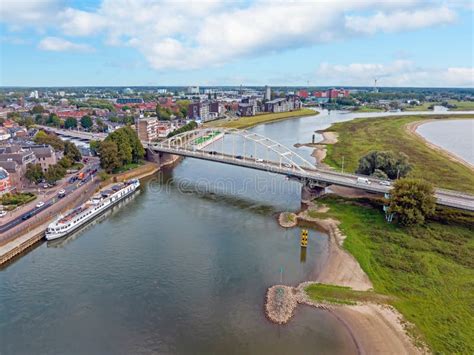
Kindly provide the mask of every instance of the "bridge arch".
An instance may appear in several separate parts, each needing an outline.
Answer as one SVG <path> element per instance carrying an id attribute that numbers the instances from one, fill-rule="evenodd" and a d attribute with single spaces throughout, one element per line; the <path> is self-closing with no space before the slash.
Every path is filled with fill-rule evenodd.
<path id="1" fill-rule="evenodd" d="M 234 158 L 260 160 L 264 163 L 269 164 L 289 165 L 293 168 L 303 172 L 307 169 L 314 169 L 315 165 L 284 145 L 274 140 L 257 133 L 251 132 L 247 130 L 228 128 L 200 128 L 191 131 L 183 132 L 161 142 L 151 144 L 151 148 L 159 149 L 162 148 L 173 149 L 185 151 L 201 151 L 206 147 L 213 144 L 217 140 L 222 139 L 222 144 L 226 136 L 230 136 L 232 140 L 236 137 L 243 139 L 243 151 L 236 153 L 235 146 L 235 140 L 232 141 L 232 152 L 226 155 Z M 279 162 L 269 159 L 269 152 L 271 152 L 279 158 Z M 268 153 L 263 155 L 257 150 L 256 146 L 261 147 Z M 197 142 L 201 142 L 203 137 L 208 137 L 208 142 L 204 141 L 198 144 Z M 215 153 L 224 155 L 224 148 L 222 147 L 222 152 Z M 249 148 L 247 143 L 251 143 L 254 146 Z"/>

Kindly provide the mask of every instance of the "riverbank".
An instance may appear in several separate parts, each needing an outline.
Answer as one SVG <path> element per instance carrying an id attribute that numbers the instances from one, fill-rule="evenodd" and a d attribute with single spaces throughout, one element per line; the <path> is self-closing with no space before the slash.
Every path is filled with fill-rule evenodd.
<path id="1" fill-rule="evenodd" d="M 413 168 L 409 175 L 413 177 L 425 179 L 438 187 L 474 193 L 474 175 L 472 169 L 464 165 L 445 154 L 440 154 L 441 150 L 435 150 L 426 144 L 424 140 L 414 134 L 407 134 L 406 126 L 415 122 L 427 122 L 431 120 L 464 119 L 473 119 L 474 115 L 410 115 L 373 118 L 359 118 L 351 121 L 335 123 L 325 131 L 338 133 L 337 143 L 325 145 L 326 153 L 323 163 L 340 170 L 344 160 L 344 171 L 353 172 L 357 169 L 359 159 L 370 151 L 377 150 L 390 150 L 396 152 L 403 152 L 409 157 L 409 161 Z"/>
<path id="2" fill-rule="evenodd" d="M 339 228 L 340 222 L 333 218 L 327 216 L 329 208 L 323 205 L 318 206 L 311 203 L 308 208 L 298 213 L 296 220 L 305 224 L 310 223 L 325 231 L 329 237 L 327 262 L 314 282 L 304 282 L 295 287 L 280 285 L 276 285 L 269 288 L 266 295 L 265 312 L 270 320 L 278 324 L 285 324 L 291 319 L 298 304 L 302 304 L 326 310 L 332 314 L 342 323 L 353 339 L 360 353 L 395 353 L 419 354 L 425 351 L 424 347 L 416 347 L 407 333 L 409 325 L 395 309 L 386 304 L 388 298 L 382 295 L 378 295 L 372 292 L 373 286 L 367 275 L 362 269 L 356 259 L 344 249 L 343 245 L 346 237 Z M 348 287 L 340 290 L 338 294 L 350 295 L 352 299 L 342 299 L 338 303 L 333 292 L 339 288 L 331 285 Z M 311 292 L 315 289 L 324 289 L 324 297 L 319 297 Z"/>
<path id="3" fill-rule="evenodd" d="M 260 124 L 278 121 L 305 116 L 317 115 L 320 112 L 307 108 L 303 108 L 303 109 L 287 112 L 264 114 L 260 114 L 253 116 L 249 116 L 243 117 L 233 120 L 228 120 L 228 119 L 212 121 L 203 125 L 206 127 L 217 127 L 230 128 L 243 129 L 253 127 Z"/>
<path id="4" fill-rule="evenodd" d="M 434 353 L 472 353 L 474 349 L 473 332 L 470 325 L 474 322 L 474 317 L 470 311 L 472 288 L 471 281 L 474 277 L 474 251 L 472 235 L 472 226 L 474 222 L 474 214 L 470 213 L 440 209 L 435 217 L 437 221 L 431 220 L 422 226 L 404 227 L 386 222 L 381 207 L 366 199 L 350 200 L 328 195 L 321 200 L 329 209 L 325 214 L 316 214 L 320 218 L 329 218 L 339 221 L 337 226 L 341 234 L 345 236 L 342 248 L 353 256 L 372 284 L 373 289 L 376 293 L 390 297 L 389 305 L 394 307 L 409 323 L 402 322 L 405 329 L 416 344 L 426 342 Z M 320 274 L 319 282 L 330 283 L 335 277 L 325 272 L 338 273 L 338 268 L 331 270 L 330 266 Z M 354 310 L 348 311 L 344 310 L 341 314 L 358 317 Z M 356 324 L 361 320 L 353 319 L 351 324 Z M 370 312 L 380 312 L 371 307 Z M 400 317 L 392 315 L 396 319 Z"/>
<path id="5" fill-rule="evenodd" d="M 427 120 L 412 122 L 406 125 L 405 128 L 408 134 L 415 136 L 419 139 L 423 141 L 426 145 L 434 150 L 439 152 L 444 155 L 451 160 L 458 163 L 462 164 L 474 172 L 474 165 L 455 154 L 442 147 L 439 146 L 431 142 L 418 133 L 417 130 L 420 126 L 434 121 L 434 120 L 429 119 Z"/>

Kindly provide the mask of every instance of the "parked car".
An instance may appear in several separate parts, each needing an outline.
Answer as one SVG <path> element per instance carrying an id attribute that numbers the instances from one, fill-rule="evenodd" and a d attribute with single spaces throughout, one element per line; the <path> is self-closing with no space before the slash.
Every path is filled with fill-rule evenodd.
<path id="1" fill-rule="evenodd" d="M 3 210 L 0 210 L 0 218 L 6 216 L 7 212 Z"/>
<path id="2" fill-rule="evenodd" d="M 380 181 L 379 184 L 385 186 L 391 186 L 391 182 L 390 181 L 386 181 L 387 180 L 383 181 Z"/>
<path id="3" fill-rule="evenodd" d="M 37 203 L 36 206 L 38 208 L 39 208 L 43 207 L 45 203 L 42 201 L 41 201 Z"/>

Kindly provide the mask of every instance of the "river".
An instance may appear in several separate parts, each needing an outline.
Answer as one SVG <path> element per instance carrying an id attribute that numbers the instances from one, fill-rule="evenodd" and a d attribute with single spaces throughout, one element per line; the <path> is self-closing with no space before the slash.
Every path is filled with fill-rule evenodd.
<path id="1" fill-rule="evenodd" d="M 445 121 L 429 122 L 421 125 L 417 128 L 417 132 L 426 139 L 434 144 L 451 152 L 468 162 L 474 165 L 474 120 L 467 120 L 455 120 Z"/>
<path id="2" fill-rule="evenodd" d="M 166 353 L 263 353 L 286 354 L 329 353 L 348 354 L 356 352 L 354 342 L 344 326 L 331 313 L 307 307 L 299 307 L 294 318 L 285 327 L 271 324 L 263 315 L 264 297 L 267 287 L 280 282 L 292 285 L 315 277 L 327 258 L 328 235 L 311 229 L 306 255 L 299 247 L 299 228 L 287 230 L 278 227 L 276 216 L 281 210 L 297 210 L 300 206 L 300 187 L 298 183 L 266 173 L 192 159 L 185 159 L 175 167 L 143 181 L 140 192 L 85 229 L 66 239 L 41 244 L 0 271 L 0 354 L 84 354 L 111 353 L 115 354 Z M 327 128 L 331 123 L 366 116 L 378 117 L 382 114 L 350 114 L 337 112 L 323 114 L 266 124 L 252 129 L 291 147 L 296 143 L 310 142 L 314 130 Z M 311 150 L 303 147 L 297 151 L 310 160 Z"/>

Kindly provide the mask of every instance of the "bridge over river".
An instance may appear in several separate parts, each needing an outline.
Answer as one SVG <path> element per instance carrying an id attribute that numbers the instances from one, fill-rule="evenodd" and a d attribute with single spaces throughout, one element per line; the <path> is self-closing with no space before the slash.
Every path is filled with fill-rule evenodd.
<path id="1" fill-rule="evenodd" d="M 182 133 L 164 141 L 155 143 L 146 143 L 147 147 L 161 157 L 167 154 L 182 156 L 211 161 L 279 174 L 302 181 L 303 187 L 303 198 L 322 195 L 327 186 L 334 185 L 354 188 L 382 195 L 390 193 L 392 186 L 386 185 L 384 181 L 372 177 L 338 172 L 316 166 L 290 149 L 275 141 L 259 134 L 244 130 L 213 128 L 204 128 Z M 439 205 L 451 207 L 465 210 L 474 211 L 474 196 L 466 193 L 442 189 L 435 189 L 435 196 Z"/>

